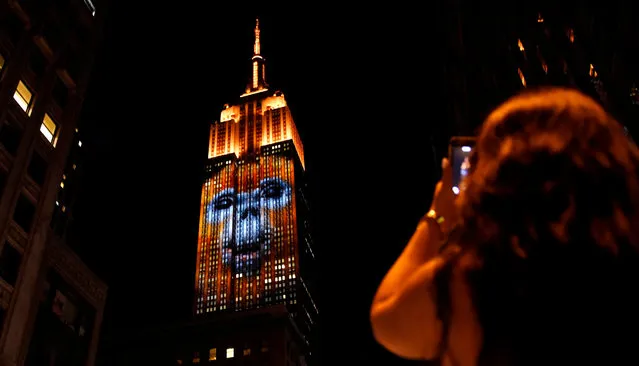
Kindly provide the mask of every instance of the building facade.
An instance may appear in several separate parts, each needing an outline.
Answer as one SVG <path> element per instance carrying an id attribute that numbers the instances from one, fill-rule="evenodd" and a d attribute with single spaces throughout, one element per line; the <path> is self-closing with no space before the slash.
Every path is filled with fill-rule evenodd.
<path id="1" fill-rule="evenodd" d="M 66 243 L 66 234 L 71 223 L 75 190 L 81 168 L 82 142 L 78 121 L 106 11 L 106 1 L 90 0 L 71 0 L 48 2 L 33 0 L 1 0 L 0 5 L 0 335 L 0 365 L 93 365 L 98 343 L 100 326 L 107 288 L 80 259 Z"/>
<path id="2" fill-rule="evenodd" d="M 117 351 L 111 352 L 103 365 L 149 365 L 166 366 L 189 365 L 253 365 L 257 366 L 278 365 L 309 365 L 316 364 L 305 345 L 300 331 L 291 316 L 290 310 L 286 305 L 280 304 L 267 307 L 239 312 L 217 312 L 205 318 L 200 317 L 184 323 L 164 325 L 136 332 L 129 332 L 118 337 Z"/>
<path id="3" fill-rule="evenodd" d="M 309 206 L 305 196 L 304 171 L 305 167 L 303 146 L 284 95 L 280 92 L 271 90 L 266 81 L 265 59 L 261 53 L 259 19 L 254 30 L 255 36 L 250 80 L 238 103 L 225 106 L 219 118 L 210 128 L 208 162 L 202 189 L 197 259 L 196 266 L 194 313 L 198 318 L 219 312 L 241 312 L 281 305 L 287 308 L 303 344 L 299 349 L 306 350 L 319 312 L 313 298 L 315 261 L 308 219 Z"/>
<path id="4" fill-rule="evenodd" d="M 543 0 L 524 4 L 515 8 L 493 2 L 479 3 L 462 0 L 454 0 L 446 5 L 451 18 L 444 69 L 448 70 L 446 77 L 455 80 L 446 86 L 450 98 L 449 114 L 452 121 L 450 134 L 465 135 L 474 134 L 490 111 L 509 97 L 526 88 L 549 85 L 564 86 L 578 89 L 597 100 L 633 133 L 638 115 L 636 55 L 639 47 L 636 28 L 637 18 L 630 3 L 613 1 L 600 5 L 575 1 L 552 2 Z"/>
<path id="5" fill-rule="evenodd" d="M 296 366 L 317 364 L 317 324 L 319 313 L 314 297 L 316 285 L 316 262 L 309 219 L 310 210 L 306 195 L 304 149 L 285 97 L 281 92 L 270 89 L 266 81 L 265 60 L 261 52 L 259 21 L 257 22 L 249 83 L 237 103 L 224 106 L 219 119 L 210 125 L 208 156 L 203 173 L 194 288 L 193 315 L 189 321 L 161 325 L 120 334 L 112 341 L 116 345 L 104 360 L 104 365 L 259 365 Z"/>

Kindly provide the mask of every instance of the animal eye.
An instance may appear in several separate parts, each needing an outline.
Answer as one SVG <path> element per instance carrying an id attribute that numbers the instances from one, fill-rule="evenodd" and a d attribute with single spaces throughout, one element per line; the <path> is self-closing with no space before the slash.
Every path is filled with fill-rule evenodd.
<path id="1" fill-rule="evenodd" d="M 261 196 L 265 198 L 276 198 L 282 196 L 282 192 L 283 190 L 282 185 L 280 182 L 276 181 L 271 181 L 267 183 L 261 188 Z"/>
<path id="2" fill-rule="evenodd" d="M 234 197 L 230 194 L 227 193 L 220 196 L 216 198 L 213 205 L 216 210 L 221 210 L 226 209 L 230 207 L 234 204 Z"/>

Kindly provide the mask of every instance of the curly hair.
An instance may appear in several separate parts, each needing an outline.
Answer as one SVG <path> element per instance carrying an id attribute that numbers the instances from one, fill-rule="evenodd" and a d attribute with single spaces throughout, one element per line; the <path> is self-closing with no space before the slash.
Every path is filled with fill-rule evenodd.
<path id="1" fill-rule="evenodd" d="M 624 134 L 622 126 L 593 100 L 577 91 L 559 88 L 533 90 L 514 97 L 499 107 L 486 119 L 479 134 L 465 191 L 460 197 L 461 224 L 458 243 L 466 257 L 464 271 L 483 332 L 483 346 L 478 365 L 519 365 L 576 364 L 582 362 L 593 364 L 639 364 L 639 358 L 633 348 L 639 345 L 639 249 L 639 152 Z"/>

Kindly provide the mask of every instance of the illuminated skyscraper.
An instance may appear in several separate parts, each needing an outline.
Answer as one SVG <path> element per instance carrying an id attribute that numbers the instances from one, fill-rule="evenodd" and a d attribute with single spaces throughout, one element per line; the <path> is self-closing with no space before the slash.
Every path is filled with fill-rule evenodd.
<path id="1" fill-rule="evenodd" d="M 248 85 L 236 104 L 224 106 L 219 119 L 211 124 L 208 154 L 202 182 L 198 243 L 195 275 L 193 317 L 188 321 L 162 325 L 120 335 L 115 340 L 117 351 L 108 352 L 108 365 L 182 365 L 199 364 L 299 366 L 317 364 L 316 344 L 318 309 L 313 297 L 316 271 L 309 221 L 310 211 L 305 192 L 305 165 L 302 144 L 285 98 L 281 92 L 270 89 L 266 81 L 265 60 L 261 52 L 259 21 L 255 26 L 255 36 Z"/>
<path id="2" fill-rule="evenodd" d="M 218 121 L 210 126 L 209 158 L 202 190 L 196 281 L 195 314 L 203 314 L 223 310 L 245 310 L 278 303 L 296 305 L 302 296 L 311 301 L 302 305 L 310 313 L 316 312 L 310 295 L 305 292 L 304 277 L 300 275 L 300 247 L 311 255 L 310 241 L 305 237 L 304 218 L 298 215 L 305 204 L 300 184 L 295 180 L 302 175 L 304 168 L 303 147 L 284 95 L 280 92 L 269 90 L 265 77 L 265 59 L 260 53 L 260 30 L 258 21 L 255 28 L 255 38 L 251 80 L 238 104 L 225 106 Z"/>
<path id="3" fill-rule="evenodd" d="M 314 255 L 307 220 L 308 205 L 304 195 L 303 173 L 305 168 L 303 146 L 285 98 L 281 92 L 270 90 L 266 81 L 265 60 L 261 53 L 259 19 L 256 23 L 250 80 L 238 103 L 224 106 L 219 119 L 210 128 L 208 160 L 205 179 L 202 188 L 198 248 L 196 266 L 194 313 L 198 316 L 227 311 L 242 311 L 279 305 L 284 305 L 294 320 L 302 338 L 307 342 L 317 316 L 318 310 L 311 294 Z"/>

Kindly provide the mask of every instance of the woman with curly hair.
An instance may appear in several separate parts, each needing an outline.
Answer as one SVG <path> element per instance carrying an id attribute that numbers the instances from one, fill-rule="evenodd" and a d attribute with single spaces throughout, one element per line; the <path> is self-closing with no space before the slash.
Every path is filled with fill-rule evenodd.
<path id="1" fill-rule="evenodd" d="M 403 358 L 439 360 L 442 364 L 458 366 L 475 365 L 507 366 L 560 364 L 639 365 L 639 282 L 639 150 L 624 136 L 623 128 L 592 99 L 574 90 L 551 88 L 515 96 L 496 109 L 484 122 L 473 153 L 465 190 L 456 199 L 452 191 L 452 172 L 447 160 L 442 163 L 443 175 L 435 190 L 431 210 L 419 223 L 413 236 L 380 285 L 371 307 L 371 320 L 374 336 L 387 349 Z"/>

